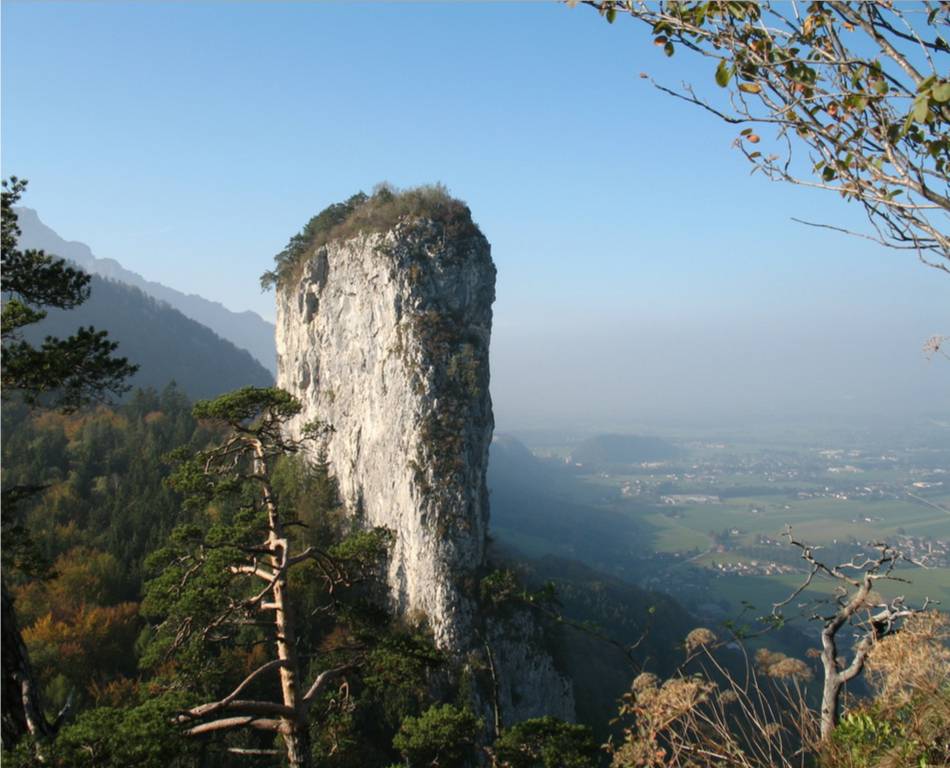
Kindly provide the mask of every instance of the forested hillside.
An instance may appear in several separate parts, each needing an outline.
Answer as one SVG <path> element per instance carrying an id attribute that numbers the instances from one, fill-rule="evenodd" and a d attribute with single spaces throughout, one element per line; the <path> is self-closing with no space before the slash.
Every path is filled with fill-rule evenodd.
<path id="1" fill-rule="evenodd" d="M 268 632 L 263 626 L 200 641 L 173 661 L 167 644 L 174 599 L 187 599 L 189 616 L 200 615 L 222 583 L 212 570 L 199 593 L 179 592 L 189 576 L 178 564 L 196 533 L 230 545 L 246 526 L 244 495 L 224 496 L 207 507 L 189 503 L 179 481 L 171 482 L 182 456 L 221 441 L 226 433 L 212 421 L 196 421 L 189 399 L 173 384 L 161 392 L 137 389 L 122 406 L 96 406 L 71 414 L 29 409 L 16 402 L 4 403 L 3 486 L 43 485 L 41 492 L 19 503 L 15 528 L 27 546 L 4 550 L 17 614 L 47 711 L 54 712 L 71 701 L 72 714 L 46 759 L 56 766 L 125 766 L 137 754 L 145 765 L 249 765 L 246 753 L 273 754 L 267 736 L 192 742 L 174 725 L 173 714 L 202 696 L 219 696 L 262 662 Z M 320 569 L 329 561 L 321 561 L 294 583 L 296 612 L 308 618 L 298 628 L 298 647 L 310 659 L 335 660 L 351 670 L 343 699 L 331 688 L 318 701 L 313 752 L 325 766 L 387 765 L 405 755 L 415 756 L 411 765 L 428 765 L 426 756 L 455 755 L 462 764 L 474 755 L 475 736 L 486 724 L 470 712 L 472 678 L 487 676 L 487 670 L 469 670 L 460 681 L 420 625 L 392 623 L 373 583 L 346 578 L 331 595 L 325 593 Z M 559 562 L 558 589 L 564 588 L 565 611 L 583 608 L 574 629 L 560 627 L 559 612 L 544 611 L 563 666 L 591 672 L 578 651 L 612 654 L 605 668 L 615 675 L 605 696 L 592 690 L 605 680 L 603 670 L 586 680 L 584 714 L 600 716 L 612 705 L 616 682 L 626 680 L 635 668 L 605 633 L 619 631 L 623 639 L 648 630 L 656 608 L 611 586 L 593 603 L 582 595 L 601 592 L 588 570 L 579 578 Z M 289 457 L 276 466 L 272 483 L 296 533 L 343 563 L 371 562 L 375 545 L 341 517 L 333 482 L 323 466 L 309 467 Z M 536 728 L 576 752 L 577 766 L 591 766 L 597 748 L 586 730 L 547 719 L 523 731 L 512 729 L 497 749 L 518 752 Z M 638 656 L 643 663 L 672 668 L 658 633 Z M 527 585 L 550 577 L 552 564 L 539 563 L 522 571 Z M 651 595 L 662 603 L 658 616 L 670 619 L 671 601 Z M 28 744 L 20 757 L 9 756 L 15 765 L 30 763 Z"/>
<path id="2" fill-rule="evenodd" d="M 210 434 L 192 419 L 190 402 L 176 387 L 169 387 L 163 392 L 137 391 L 124 406 L 114 409 L 103 407 L 69 415 L 52 412 L 31 412 L 15 402 L 4 403 L 3 487 L 41 485 L 46 489 L 18 507 L 18 525 L 35 547 L 28 578 L 17 568 L 8 569 L 16 578 L 13 589 L 19 622 L 45 695 L 52 706 L 61 707 L 72 694 L 80 708 L 99 701 L 115 701 L 127 695 L 137 672 L 135 643 L 142 626 L 138 613 L 145 555 L 158 546 L 180 520 L 180 500 L 163 482 L 168 470 L 162 456 L 177 445 L 206 443 Z"/>
<path id="3" fill-rule="evenodd" d="M 119 352 L 140 368 L 130 382 L 134 386 L 161 389 L 173 381 L 192 398 L 210 397 L 246 385 L 268 386 L 273 380 L 271 374 L 245 350 L 239 348 L 165 303 L 153 299 L 134 287 L 92 274 L 90 298 L 78 307 L 68 310 L 49 309 L 47 318 L 26 331 L 25 338 L 37 344 L 47 335 L 66 337 L 79 326 L 93 326 L 98 329 L 108 329 L 111 338 L 119 343 Z"/>
<path id="4" fill-rule="evenodd" d="M 200 427 L 191 415 L 191 402 L 177 385 L 169 385 L 160 393 L 152 389 L 135 391 L 125 404 L 113 408 L 102 406 L 71 414 L 29 410 L 14 400 L 3 403 L 3 485 L 43 485 L 46 489 L 33 500 L 21 503 L 21 514 L 44 560 L 51 563 L 76 546 L 99 550 L 114 559 L 121 577 L 117 593 L 127 600 L 139 595 L 144 555 L 159 544 L 180 518 L 180 500 L 163 482 L 169 471 L 163 456 L 180 445 L 201 446 L 209 440 L 210 430 Z"/>
<path id="5" fill-rule="evenodd" d="M 180 588 L 167 586 L 169 575 L 178 584 L 176 552 L 199 530 L 233 543 L 236 530 L 247 530 L 246 497 L 220 498 L 208 509 L 185 503 L 187 493 L 168 481 L 185 450 L 193 452 L 223 438 L 222 429 L 194 420 L 191 402 L 173 385 L 161 392 L 138 390 L 123 406 L 94 408 L 68 415 L 4 404 L 3 485 L 44 484 L 44 491 L 18 505 L 17 531 L 30 538 L 29 563 L 11 560 L 6 566 L 25 642 L 48 710 L 54 712 L 71 700 L 72 715 L 46 759 L 59 766 L 125 766 L 138 757 L 146 766 L 193 765 L 198 758 L 217 766 L 248 765 L 246 756 L 228 756 L 228 747 L 271 755 L 271 740 L 266 735 L 246 741 L 230 739 L 215 746 L 187 739 L 172 717 L 175 711 L 203 696 L 220 695 L 261 663 L 268 636 L 265 626 L 246 626 L 238 635 L 198 633 L 187 654 L 171 657 L 163 631 L 172 625 L 168 614 Z M 359 661 L 360 675 L 351 675 L 349 694 L 339 702 L 333 688 L 318 700 L 322 725 L 313 748 L 331 766 L 382 765 L 400 756 L 392 741 L 405 717 L 422 713 L 430 699 L 426 675 L 443 661 L 423 635 L 392 625 L 374 590 L 350 578 L 328 597 L 316 566 L 294 583 L 295 609 L 309 619 L 298 626 L 298 647 L 307 657 Z M 289 459 L 275 467 L 273 483 L 297 536 L 336 554 L 337 562 L 352 565 L 373 551 L 365 534 L 354 534 L 340 517 L 333 483 L 323 467 L 310 468 Z M 189 617 L 223 598 L 221 577 L 212 567 L 200 590 L 187 597 Z M 27 744 L 13 763 L 32 765 Z M 254 686 L 257 696 L 268 687 Z"/>
<path id="6" fill-rule="evenodd" d="M 240 349 L 249 351 L 255 359 L 272 373 L 276 372 L 276 363 L 273 325 L 252 311 L 232 312 L 221 304 L 192 293 L 185 293 L 156 282 L 148 280 L 112 259 L 96 257 L 86 243 L 65 239 L 41 220 L 37 212 L 31 208 L 17 207 L 19 225 L 22 231 L 20 239 L 22 247 L 41 249 L 76 263 L 89 273 L 139 289 L 147 295 L 176 309 L 189 318 L 211 329 L 219 336 L 233 343 Z"/>

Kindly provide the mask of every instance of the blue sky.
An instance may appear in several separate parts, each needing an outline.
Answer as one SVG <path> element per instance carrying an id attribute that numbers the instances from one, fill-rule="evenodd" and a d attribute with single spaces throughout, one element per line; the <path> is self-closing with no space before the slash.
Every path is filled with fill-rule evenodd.
<path id="1" fill-rule="evenodd" d="M 440 180 L 467 203 L 490 240 L 499 270 L 493 387 L 500 422 L 529 425 L 568 411 L 581 421 L 727 411 L 754 396 L 759 411 L 835 406 L 857 397 L 866 413 L 899 407 L 950 409 L 950 366 L 923 362 L 918 350 L 928 334 L 949 331 L 948 279 L 907 257 L 863 241 L 795 225 L 790 216 L 860 227 L 860 211 L 834 198 L 749 177 L 745 162 L 731 146 L 735 130 L 652 89 L 640 71 L 674 85 L 684 80 L 714 90 L 711 66 L 681 54 L 667 60 L 631 20 L 608 25 L 591 10 L 550 3 L 433 4 L 199 3 L 7 3 L 2 4 L 2 169 L 31 179 L 25 202 L 59 233 L 158 281 L 273 318 L 273 295 L 260 293 L 256 280 L 291 234 L 322 207 L 385 179 L 400 186 Z"/>

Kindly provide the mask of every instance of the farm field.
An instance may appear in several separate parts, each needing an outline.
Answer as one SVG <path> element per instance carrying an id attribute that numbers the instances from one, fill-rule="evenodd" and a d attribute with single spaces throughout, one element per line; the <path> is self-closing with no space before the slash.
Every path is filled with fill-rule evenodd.
<path id="1" fill-rule="evenodd" d="M 765 612 L 802 582 L 802 563 L 797 549 L 786 543 L 783 533 L 789 525 L 796 539 L 817 547 L 817 556 L 843 563 L 871 543 L 885 541 L 914 559 L 926 561 L 932 568 L 905 567 L 899 572 L 912 583 L 888 582 L 879 590 L 887 597 L 903 595 L 914 604 L 929 598 L 950 609 L 950 449 L 880 444 L 868 448 L 812 446 L 803 436 L 793 441 L 706 442 L 683 440 L 676 445 L 677 457 L 631 464 L 575 462 L 568 445 L 536 451 L 561 478 L 549 486 L 560 499 L 602 513 L 618 513 L 639 533 L 637 546 L 618 547 L 591 564 L 672 594 L 698 613 L 721 617 L 752 611 Z M 534 554 L 553 550 L 544 530 L 519 533 L 513 543 Z M 803 598 L 827 595 L 834 585 L 817 581 Z"/>

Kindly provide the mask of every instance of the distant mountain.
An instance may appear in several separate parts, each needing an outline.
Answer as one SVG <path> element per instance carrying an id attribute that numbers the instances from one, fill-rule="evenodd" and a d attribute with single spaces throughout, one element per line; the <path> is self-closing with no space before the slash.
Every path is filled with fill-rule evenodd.
<path id="1" fill-rule="evenodd" d="M 589 438 L 578 445 L 572 452 L 571 458 L 575 462 L 591 465 L 634 464 L 646 461 L 660 461 L 675 458 L 678 454 L 678 449 L 666 440 L 656 437 L 614 434 L 606 434 Z"/>
<path id="2" fill-rule="evenodd" d="M 166 304 L 155 300 L 134 286 L 92 275 L 90 298 L 77 308 L 70 310 L 49 310 L 47 318 L 28 329 L 24 337 L 35 344 L 48 335 L 62 337 L 70 335 L 80 326 L 93 326 L 98 330 L 107 330 L 111 339 L 119 343 L 118 354 L 139 365 L 141 370 L 129 381 L 134 386 L 162 389 L 173 380 L 192 399 L 212 397 L 242 386 L 271 386 L 274 378 L 250 353 L 219 337 L 213 331 Z"/>
<path id="3" fill-rule="evenodd" d="M 276 370 L 275 326 L 251 311 L 233 312 L 222 305 L 194 294 L 186 294 L 156 282 L 147 280 L 140 275 L 125 268 L 116 260 L 96 258 L 87 244 L 74 241 L 67 241 L 41 221 L 35 209 L 15 208 L 22 234 L 19 240 L 20 247 L 44 249 L 49 253 L 76 262 L 87 272 L 136 287 L 153 298 L 166 302 L 186 316 L 209 328 L 221 337 L 248 351 L 275 376 Z"/>

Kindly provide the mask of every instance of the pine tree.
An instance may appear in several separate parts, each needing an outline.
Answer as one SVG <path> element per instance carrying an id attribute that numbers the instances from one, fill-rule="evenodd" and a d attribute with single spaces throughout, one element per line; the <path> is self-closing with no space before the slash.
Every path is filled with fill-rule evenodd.
<path id="1" fill-rule="evenodd" d="M 114 356 L 117 344 L 108 340 L 107 332 L 83 327 L 65 339 L 47 337 L 38 348 L 22 339 L 22 329 L 45 318 L 44 306 L 70 310 L 88 299 L 90 276 L 41 250 L 18 248 L 18 239 L 21 233 L 13 207 L 26 188 L 27 181 L 13 177 L 2 183 L 0 286 L 3 296 L 0 330 L 2 337 L 2 360 L 0 378 L 4 397 L 17 396 L 31 406 L 42 405 L 70 411 L 91 400 L 102 400 L 126 390 L 125 379 L 137 369 L 124 358 Z M 4 747 L 10 750 L 27 734 L 40 741 L 50 738 L 58 723 L 46 720 L 6 584 L 10 568 L 37 569 L 39 565 L 28 533 L 15 517 L 16 502 L 42 489 L 36 485 L 14 485 L 2 489 L 3 574 L 0 583 L 2 594 L 2 653 L 3 692 L 2 739 Z"/>

